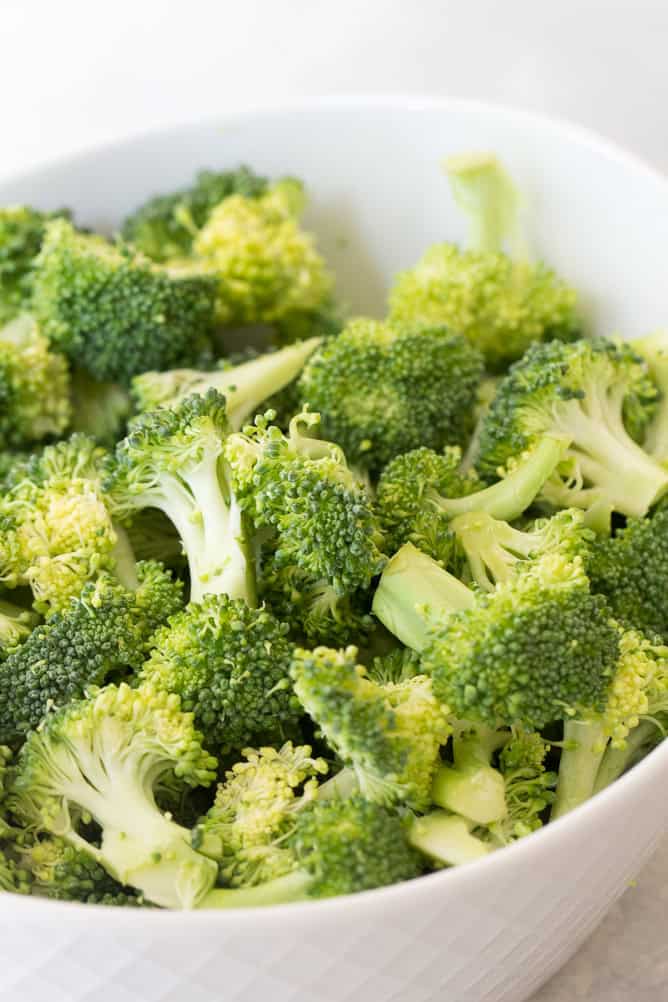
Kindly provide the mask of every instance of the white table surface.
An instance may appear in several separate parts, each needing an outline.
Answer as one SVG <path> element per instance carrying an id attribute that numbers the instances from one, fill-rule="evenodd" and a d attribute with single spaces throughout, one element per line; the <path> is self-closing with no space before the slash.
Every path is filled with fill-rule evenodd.
<path id="1" fill-rule="evenodd" d="M 668 170 L 668 131 L 666 127 L 668 4 L 663 0 L 562 0 L 550 4 L 527 0 L 351 0 L 123 0 L 103 5 L 85 0 L 0 0 L 0 92 L 2 99 L 0 178 L 39 162 L 127 134 L 242 107 L 315 94 L 366 93 L 439 93 L 496 100 L 570 118 L 597 129 Z M 663 1002 L 668 998 L 668 841 L 579 954 L 536 998 L 537 1002 Z"/>

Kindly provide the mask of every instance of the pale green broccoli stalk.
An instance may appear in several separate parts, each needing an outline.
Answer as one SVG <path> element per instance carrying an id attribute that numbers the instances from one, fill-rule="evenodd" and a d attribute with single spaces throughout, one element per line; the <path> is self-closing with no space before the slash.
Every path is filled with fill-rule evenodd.
<path id="1" fill-rule="evenodd" d="M 196 361 L 207 350 L 214 321 L 215 279 L 195 272 L 190 264 L 175 264 L 165 267 L 153 263 L 128 247 L 114 246 L 99 236 L 79 233 L 66 221 L 58 220 L 48 225 L 43 245 L 35 264 L 33 309 L 45 335 L 54 346 L 97 380 L 128 384 L 137 373 L 151 369 L 168 368 Z"/>
<path id="2" fill-rule="evenodd" d="M 194 714 L 195 723 L 204 733 L 207 746 L 216 751 L 236 751 L 253 742 L 270 742 L 284 737 L 296 724 L 302 710 L 292 691 L 289 673 L 294 646 L 287 638 L 287 626 L 279 621 L 266 608 L 252 609 L 242 600 L 216 594 L 205 596 L 171 618 L 152 640 L 152 652 L 140 675 L 155 687 L 179 695 L 183 709 Z"/>
<path id="3" fill-rule="evenodd" d="M 293 869 L 284 875 L 257 886 L 212 890 L 201 903 L 202 908 L 228 908 L 267 905 L 312 898 L 318 899 L 359 892 L 397 883 L 418 876 L 421 871 L 419 854 L 407 843 L 405 823 L 397 815 L 381 805 L 355 796 L 347 799 L 314 800 L 295 813 L 293 829 L 284 844 L 293 857 Z"/>
<path id="4" fill-rule="evenodd" d="M 651 378 L 660 391 L 661 397 L 658 408 L 647 428 L 643 441 L 643 448 L 662 465 L 668 463 L 668 332 L 661 330 L 652 335 L 633 341 L 633 348 L 646 362 Z"/>
<path id="5" fill-rule="evenodd" d="M 67 428 L 71 415 L 69 396 L 69 375 L 67 362 L 64 356 L 51 350 L 48 340 L 42 335 L 34 319 L 29 314 L 22 314 L 0 329 L 0 447 L 4 449 L 18 449 L 47 438 L 61 435 Z"/>
<path id="6" fill-rule="evenodd" d="M 276 351 L 263 354 L 249 361 L 209 372 L 186 369 L 169 370 L 165 372 L 146 372 L 134 378 L 132 386 L 133 399 L 139 411 L 151 410 L 159 406 L 176 407 L 186 397 L 195 393 L 204 395 L 210 387 L 225 395 L 228 419 L 232 429 L 238 431 L 268 398 L 282 390 L 298 376 L 307 360 L 320 343 L 320 338 L 312 338 Z"/>
<path id="7" fill-rule="evenodd" d="M 483 858 L 493 851 L 493 847 L 471 832 L 475 827 L 473 822 L 461 816 L 442 810 L 435 810 L 413 820 L 408 830 L 408 842 L 437 866 L 457 866 Z"/>
<path id="8" fill-rule="evenodd" d="M 310 313 L 330 299 L 332 279 L 311 235 L 302 230 L 299 223 L 306 202 L 303 186 L 298 180 L 286 178 L 275 183 L 255 199 L 238 194 L 226 198 L 212 210 L 193 242 L 193 260 L 205 271 L 215 276 L 217 283 L 217 319 L 226 326 L 242 326 L 252 324 L 277 324 L 296 314 Z"/>
<path id="9" fill-rule="evenodd" d="M 438 450 L 449 444 L 463 443 L 470 428 L 477 386 L 482 375 L 483 363 L 479 352 L 461 336 L 441 326 L 402 328 L 364 318 L 351 321 L 337 337 L 327 339 L 308 361 L 300 378 L 299 389 L 303 403 L 321 413 L 323 436 L 341 445 L 350 462 L 376 474 L 397 455 L 424 446 Z"/>
<path id="10" fill-rule="evenodd" d="M 154 799 L 162 781 L 171 780 L 193 787 L 210 784 L 215 778 L 216 761 L 202 749 L 201 735 L 194 729 L 192 715 L 182 712 L 177 697 L 143 686 L 133 689 L 123 684 L 104 688 L 83 701 L 71 703 L 57 713 L 48 716 L 42 729 L 32 732 L 21 750 L 9 800 L 11 809 L 28 824 L 60 837 L 96 860 L 118 882 L 136 888 L 148 900 L 163 907 L 190 908 L 198 904 L 214 884 L 217 874 L 216 864 L 191 848 L 189 832 L 159 810 Z M 87 841 L 82 822 L 92 818 L 101 829 L 100 846 Z"/>
<path id="11" fill-rule="evenodd" d="M 318 795 L 320 779 L 329 771 L 323 758 L 313 758 L 311 746 L 295 746 L 288 742 L 280 747 L 247 748 L 243 752 L 244 760 L 237 763 L 225 773 L 225 781 L 218 786 L 215 803 L 197 825 L 193 833 L 193 844 L 199 851 L 219 862 L 220 882 L 230 887 L 252 887 L 289 874 L 295 867 L 294 852 L 284 843 L 294 827 L 296 813 Z"/>
<path id="12" fill-rule="evenodd" d="M 154 196 L 124 219 L 121 229 L 123 238 L 134 245 L 148 257 L 159 262 L 166 262 L 174 258 L 182 258 L 190 255 L 194 238 L 198 230 L 206 223 L 214 208 L 232 195 L 238 195 L 248 199 L 255 199 L 264 194 L 269 182 L 244 165 L 235 169 L 220 171 L 201 170 L 190 187 L 173 193 Z"/>
<path id="13" fill-rule="evenodd" d="M 274 413 L 269 412 L 239 434 L 230 435 L 225 446 L 225 457 L 230 467 L 243 510 L 247 512 L 256 528 L 267 528 L 275 534 L 274 560 L 275 566 L 295 566 L 313 582 L 324 581 L 338 594 L 345 595 L 368 587 L 373 577 L 380 572 L 385 559 L 379 547 L 382 543 L 368 491 L 347 465 L 344 454 L 336 444 L 310 437 L 309 432 L 319 424 L 319 414 L 301 413 L 291 421 L 288 435 L 269 423 Z"/>
<path id="14" fill-rule="evenodd" d="M 320 647 L 312 651 L 298 649 L 295 653 L 291 671 L 296 694 L 307 712 L 344 763 L 354 770 L 362 795 L 373 801 L 387 804 L 402 803 L 421 810 L 430 804 L 432 780 L 440 763 L 439 750 L 447 741 L 451 732 L 447 709 L 434 697 L 430 679 L 420 674 L 404 682 L 381 685 L 369 679 L 365 669 L 357 663 L 358 649 L 350 647 L 343 651 Z"/>
<path id="15" fill-rule="evenodd" d="M 637 444 L 656 409 L 657 391 L 648 376 L 646 367 L 631 346 L 598 339 L 566 344 L 555 342 L 532 345 L 521 360 L 515 364 L 501 383 L 482 427 L 478 467 L 485 476 L 493 477 L 546 434 L 565 436 L 571 443 L 562 463 L 542 489 L 542 498 L 558 507 L 587 507 L 602 500 L 624 515 L 642 517 L 668 488 L 668 473 Z"/>
<path id="16" fill-rule="evenodd" d="M 129 393 L 117 383 L 100 382 L 90 377 L 84 370 L 76 369 L 71 374 L 71 427 L 74 432 L 87 435 L 103 445 L 113 446 L 123 432 L 132 411 L 132 404 Z"/>
<path id="17" fill-rule="evenodd" d="M 431 794 L 433 803 L 478 825 L 486 825 L 503 820 L 508 813 L 503 776 L 491 765 L 494 754 L 508 741 L 508 732 L 497 731 L 480 724 L 469 724 L 458 721 L 451 721 L 453 729 L 453 764 L 440 764 L 434 776 Z"/>
<path id="18" fill-rule="evenodd" d="M 32 289 L 32 272 L 34 261 L 41 247 L 46 225 L 50 220 L 60 217 L 69 218 L 69 212 L 62 210 L 50 213 L 46 213 L 25 205 L 4 207 L 0 209 L 0 326 L 29 308 Z"/>
<path id="19" fill-rule="evenodd" d="M 200 601 L 206 594 L 222 594 L 254 604 L 254 578 L 251 567 L 244 516 L 234 491 L 228 465 L 223 460 L 224 443 L 229 430 L 225 409 L 225 399 L 216 390 L 209 390 L 204 396 L 196 395 L 187 398 L 176 408 L 160 408 L 139 417 L 128 437 L 118 444 L 112 469 L 106 485 L 119 518 L 131 518 L 134 512 L 149 508 L 161 510 L 177 528 L 188 561 L 191 587 L 190 601 Z"/>
<path id="20" fill-rule="evenodd" d="M 493 518 L 511 521 L 518 518 L 532 503 L 565 454 L 569 440 L 546 435 L 535 446 L 520 457 L 505 477 L 488 487 L 481 484 L 473 473 L 464 473 L 461 468 L 461 451 L 455 447 L 449 447 L 441 454 L 422 447 L 398 456 L 385 467 L 379 479 L 376 495 L 376 504 L 382 528 L 386 536 L 386 547 L 391 553 L 409 541 L 432 557 L 448 565 L 454 556 L 456 541 L 450 524 L 454 518 L 471 513 L 486 513 Z"/>
<path id="21" fill-rule="evenodd" d="M 581 325 L 576 312 L 576 293 L 542 263 L 533 264 L 528 261 L 521 243 L 518 221 L 519 200 L 512 182 L 495 157 L 489 154 L 471 154 L 452 158 L 445 164 L 455 200 L 469 218 L 470 228 L 467 251 L 447 242 L 430 247 L 416 266 L 398 275 L 389 297 L 391 321 L 411 324 L 446 325 L 460 332 L 482 351 L 489 369 L 499 371 L 522 355 L 532 342 L 553 339 L 571 340 L 581 335 Z M 505 244 L 510 246 L 511 254 L 503 253 Z"/>
<path id="22" fill-rule="evenodd" d="M 90 686 L 102 684 L 114 674 L 121 675 L 140 668 L 152 645 L 152 637 L 159 626 L 181 607 L 182 585 L 159 565 L 149 563 L 137 565 L 138 583 L 136 590 L 127 589 L 108 573 L 101 573 L 95 581 L 86 583 L 79 594 L 63 610 L 53 613 L 45 624 L 35 627 L 25 641 L 0 663 L 0 739 L 9 741 L 19 738 L 32 728 L 37 727 L 52 706 L 63 706 L 70 700 L 81 697 Z"/>

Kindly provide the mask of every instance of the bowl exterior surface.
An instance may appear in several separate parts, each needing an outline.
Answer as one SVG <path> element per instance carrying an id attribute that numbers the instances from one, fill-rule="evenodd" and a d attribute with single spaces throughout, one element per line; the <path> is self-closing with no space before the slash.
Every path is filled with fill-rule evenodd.
<path id="1" fill-rule="evenodd" d="M 146 910 L 85 908 L 0 895 L 0 999 L 15 1002 L 295 1002 L 522 1002 L 577 949 L 649 856 L 668 823 L 668 801 L 662 789 L 668 764 L 668 742 L 631 774 L 578 811 L 522 842 L 477 864 L 385 890 L 336 901 L 240 913 L 165 914 Z M 300 173 L 314 194 L 309 220 L 340 279 L 340 292 L 355 310 L 382 314 L 384 295 L 394 273 L 413 262 L 428 243 L 464 236 L 437 165 L 444 156 L 467 149 L 493 149 L 503 158 L 527 196 L 530 246 L 583 290 L 583 306 L 595 332 L 633 337 L 668 322 L 668 183 L 641 164 L 578 129 L 512 111 L 467 102 L 363 99 L 328 101 L 186 127 L 128 141 L 48 167 L 0 187 L 0 204 L 25 201 L 46 207 L 71 205 L 82 223 L 113 228 L 127 211 L 156 190 L 184 184 L 198 167 L 251 163 L 258 171 Z"/>

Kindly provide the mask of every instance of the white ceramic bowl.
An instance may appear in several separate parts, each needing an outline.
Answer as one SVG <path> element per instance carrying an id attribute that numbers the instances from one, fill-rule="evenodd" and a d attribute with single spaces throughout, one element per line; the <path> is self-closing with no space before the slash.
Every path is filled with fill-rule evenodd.
<path id="1" fill-rule="evenodd" d="M 651 853 L 668 821 L 665 775 L 668 764 L 668 742 L 622 780 L 571 815 L 483 861 L 398 886 L 343 899 L 252 911 L 189 914 L 78 906 L 0 895 L 0 998 L 18 1002 L 272 1002 L 522 1002 L 575 951 Z M 633 336 L 668 322 L 668 182 L 633 158 L 579 128 L 496 107 L 451 100 L 361 98 L 325 100 L 189 126 L 129 140 L 57 163 L 0 186 L 0 204 L 25 201 L 45 207 L 72 206 L 83 223 L 112 226 L 150 193 L 186 183 L 198 167 L 248 164 L 273 175 L 291 171 L 304 177 L 314 198 L 309 219 L 338 274 L 341 293 L 356 310 L 381 312 L 385 288 L 398 268 L 411 264 L 430 242 L 463 236 L 438 164 L 451 152 L 480 148 L 497 150 L 526 194 L 532 247 L 579 287 L 595 330 Z"/>

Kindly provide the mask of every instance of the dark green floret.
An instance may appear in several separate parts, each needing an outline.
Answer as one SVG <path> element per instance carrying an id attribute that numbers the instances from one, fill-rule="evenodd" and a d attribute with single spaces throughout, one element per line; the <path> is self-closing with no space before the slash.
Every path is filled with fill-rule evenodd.
<path id="1" fill-rule="evenodd" d="M 647 367 L 628 344 L 617 344 L 601 338 L 567 344 L 556 342 L 532 345 L 501 382 L 482 427 L 478 467 L 484 475 L 493 478 L 545 434 L 560 435 L 570 440 L 570 447 L 557 472 L 543 488 L 543 498 L 558 507 L 589 507 L 596 502 L 605 502 L 624 515 L 641 517 L 668 488 L 668 473 L 637 444 L 656 410 L 658 393 L 647 372 Z"/>
<path id="2" fill-rule="evenodd" d="M 99 236 L 77 233 L 69 223 L 61 220 L 49 224 L 41 251 L 35 265 L 33 309 L 45 335 L 55 347 L 97 380 L 128 384 L 136 374 L 150 369 L 167 368 L 197 360 L 207 346 L 213 323 L 216 282 L 210 277 L 196 274 L 184 264 L 167 268 L 154 264 L 128 247 L 112 245 Z"/>
<path id="3" fill-rule="evenodd" d="M 124 220 L 121 229 L 123 238 L 133 244 L 148 257 L 159 262 L 189 256 L 196 233 L 207 221 L 212 209 L 231 195 L 239 195 L 251 199 L 259 197 L 267 190 L 268 180 L 256 174 L 245 165 L 235 169 L 220 171 L 203 170 L 198 173 L 193 184 L 189 187 L 169 194 L 163 194 L 152 197 Z"/>
<path id="4" fill-rule="evenodd" d="M 483 370 L 481 354 L 461 336 L 442 326 L 401 328 L 366 319 L 358 319 L 350 322 L 338 336 L 327 340 L 306 365 L 299 383 L 302 401 L 321 414 L 323 435 L 341 446 L 350 462 L 377 473 L 395 456 L 421 446 L 440 450 L 447 444 L 463 443 L 473 416 L 476 390 Z"/>
<path id="5" fill-rule="evenodd" d="M 68 218 L 70 213 L 64 210 L 48 213 L 26 206 L 8 206 L 0 209 L 0 324 L 7 322 L 19 313 L 28 309 L 32 291 L 32 267 L 41 247 L 47 223 L 55 218 Z"/>
<path id="6" fill-rule="evenodd" d="M 116 906 L 138 906 L 143 903 L 141 898 L 134 892 L 115 881 L 100 864 L 85 852 L 68 844 L 60 838 L 41 836 L 21 847 L 18 854 L 21 866 L 30 874 L 32 882 L 32 893 L 38 896 L 61 901 L 75 901 L 87 904 L 100 904 Z"/>

